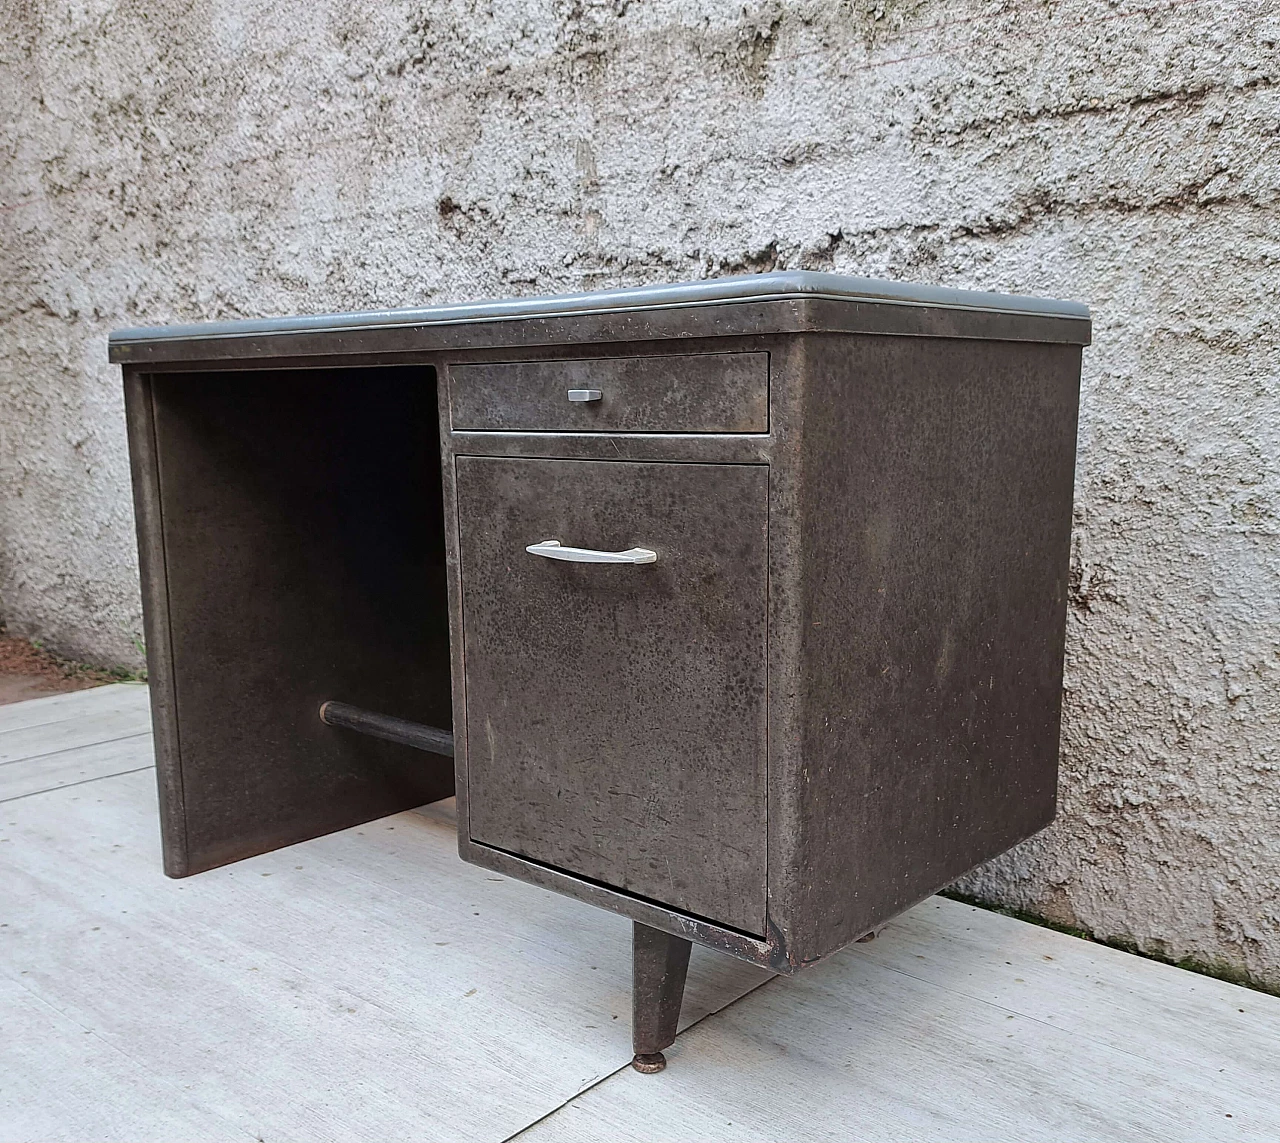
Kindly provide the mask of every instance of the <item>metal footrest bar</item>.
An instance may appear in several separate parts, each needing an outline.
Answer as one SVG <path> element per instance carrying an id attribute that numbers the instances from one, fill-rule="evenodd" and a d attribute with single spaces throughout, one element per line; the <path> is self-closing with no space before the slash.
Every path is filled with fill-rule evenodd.
<path id="1" fill-rule="evenodd" d="M 319 707 L 319 718 L 326 724 L 409 746 L 413 748 L 448 757 L 454 757 L 454 737 L 451 732 L 335 701 L 326 701 Z"/>

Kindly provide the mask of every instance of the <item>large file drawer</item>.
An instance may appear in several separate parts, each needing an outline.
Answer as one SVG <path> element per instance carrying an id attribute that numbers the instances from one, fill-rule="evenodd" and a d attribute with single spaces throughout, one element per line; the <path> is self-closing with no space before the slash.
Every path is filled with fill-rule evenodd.
<path id="1" fill-rule="evenodd" d="M 456 462 L 463 614 L 470 839 L 750 933 L 763 934 L 766 898 L 766 602 L 768 469 L 764 466 L 461 457 Z M 548 540 L 602 554 L 642 549 L 654 555 L 652 563 L 569 562 L 526 551 Z"/>

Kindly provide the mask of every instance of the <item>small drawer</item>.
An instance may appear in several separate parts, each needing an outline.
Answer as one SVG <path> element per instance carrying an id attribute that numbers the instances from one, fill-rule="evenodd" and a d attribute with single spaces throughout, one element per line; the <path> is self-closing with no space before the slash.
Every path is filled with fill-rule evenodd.
<path id="1" fill-rule="evenodd" d="M 668 356 L 459 364 L 448 367 L 452 427 L 456 430 L 574 432 L 758 433 L 768 431 L 769 355 L 765 351 Z"/>

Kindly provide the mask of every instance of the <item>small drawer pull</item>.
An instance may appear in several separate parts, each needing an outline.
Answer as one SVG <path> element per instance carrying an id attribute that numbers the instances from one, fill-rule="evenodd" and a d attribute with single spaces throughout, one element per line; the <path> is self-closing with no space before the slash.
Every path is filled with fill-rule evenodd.
<path id="1" fill-rule="evenodd" d="M 527 546 L 525 550 L 530 554 L 556 560 L 585 563 L 632 564 L 647 564 L 656 562 L 657 554 L 651 550 L 637 547 L 618 552 L 611 552 L 562 546 L 559 541 L 554 539 Z"/>
<path id="2" fill-rule="evenodd" d="M 602 391 L 598 389 L 568 389 L 567 394 L 569 402 L 576 402 L 581 403 L 598 401 L 602 399 Z"/>

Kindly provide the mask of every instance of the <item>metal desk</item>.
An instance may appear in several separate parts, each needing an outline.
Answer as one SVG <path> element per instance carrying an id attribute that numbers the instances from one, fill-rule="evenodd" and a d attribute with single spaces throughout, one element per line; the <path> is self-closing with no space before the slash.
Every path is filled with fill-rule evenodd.
<path id="1" fill-rule="evenodd" d="M 462 858 L 620 913 L 635 922 L 635 1066 L 657 1071 L 673 1038 L 691 940 L 787 974 L 819 961 L 1053 819 L 1081 346 L 1090 342 L 1089 312 L 1081 305 L 789 271 L 676 286 L 397 311 L 117 331 L 109 352 L 124 367 L 167 871 L 178 878 L 456 793 Z"/>

